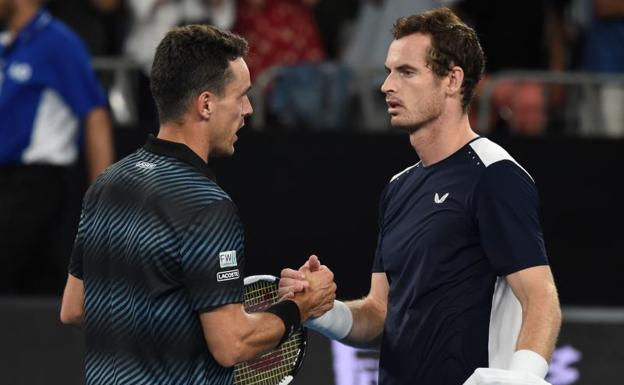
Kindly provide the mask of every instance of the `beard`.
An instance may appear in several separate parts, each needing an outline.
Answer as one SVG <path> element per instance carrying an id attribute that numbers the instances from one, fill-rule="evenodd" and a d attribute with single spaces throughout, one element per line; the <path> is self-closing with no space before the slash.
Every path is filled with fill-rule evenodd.
<path id="1" fill-rule="evenodd" d="M 430 104 L 424 110 L 414 116 L 414 114 L 410 114 L 395 122 L 390 121 L 392 127 L 408 133 L 410 135 L 416 132 L 438 118 L 442 114 L 442 109 L 440 105 Z"/>

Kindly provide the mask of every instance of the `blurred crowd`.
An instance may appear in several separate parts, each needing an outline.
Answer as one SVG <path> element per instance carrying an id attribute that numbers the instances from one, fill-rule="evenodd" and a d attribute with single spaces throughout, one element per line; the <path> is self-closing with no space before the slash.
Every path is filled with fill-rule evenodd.
<path id="1" fill-rule="evenodd" d="M 94 56 L 123 56 L 137 62 L 143 70 L 138 97 L 140 120 L 155 127 L 154 112 L 147 88 L 147 73 L 156 44 L 171 27 L 189 23 L 208 23 L 237 32 L 249 40 L 251 49 L 246 60 L 253 76 L 262 89 L 263 112 L 270 128 L 336 130 L 348 127 L 380 131 L 388 128 L 381 97 L 377 90 L 382 78 L 386 51 L 391 38 L 389 31 L 396 18 L 441 6 L 451 7 L 479 33 L 487 58 L 487 73 L 480 89 L 495 75 L 505 71 L 578 71 L 609 74 L 624 74 L 624 0 L 533 0 L 517 1 L 473 0 L 113 0 L 49 0 L 47 7 L 82 36 Z M 498 81 L 491 94 L 486 122 L 489 130 L 531 136 L 563 132 L 576 134 L 616 137 L 624 135 L 624 85 L 603 81 L 584 88 L 582 78 L 577 84 L 552 80 L 522 78 Z M 472 122 L 477 125 L 479 107 L 476 102 L 472 109 Z M 574 120 L 567 119 L 574 111 L 578 117 Z"/>

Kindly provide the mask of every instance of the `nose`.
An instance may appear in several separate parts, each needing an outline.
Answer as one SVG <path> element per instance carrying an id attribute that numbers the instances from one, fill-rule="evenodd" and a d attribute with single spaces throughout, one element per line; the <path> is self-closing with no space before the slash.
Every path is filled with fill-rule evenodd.
<path id="1" fill-rule="evenodd" d="M 243 108 L 242 112 L 243 116 L 248 116 L 252 114 L 253 112 L 253 108 L 250 101 L 248 96 L 245 96 L 243 102 Z"/>
<path id="2" fill-rule="evenodd" d="M 391 73 L 389 73 L 386 77 L 380 88 L 382 93 L 387 94 L 396 91 L 394 83 L 391 77 Z"/>

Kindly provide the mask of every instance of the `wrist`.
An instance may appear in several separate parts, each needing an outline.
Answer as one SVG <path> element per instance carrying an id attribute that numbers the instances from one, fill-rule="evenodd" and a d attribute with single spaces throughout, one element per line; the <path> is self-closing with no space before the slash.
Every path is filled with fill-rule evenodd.
<path id="1" fill-rule="evenodd" d="M 525 349 L 517 351 L 513 354 L 509 368 L 512 371 L 528 373 L 535 375 L 543 379 L 548 372 L 549 365 L 547 361 L 539 354 L 533 351 Z"/>
<path id="2" fill-rule="evenodd" d="M 298 304 L 294 301 L 290 300 L 283 300 L 271 306 L 263 311 L 265 312 L 273 314 L 280 318 L 284 325 L 285 330 L 278 344 L 279 346 L 288 339 L 294 331 L 301 327 L 301 315 Z"/>
<path id="3" fill-rule="evenodd" d="M 316 318 L 309 319 L 303 324 L 308 328 L 313 329 L 331 339 L 340 340 L 348 336 L 351 331 L 353 324 L 353 316 L 351 311 L 345 303 L 336 300 L 332 309 L 321 316 Z"/>

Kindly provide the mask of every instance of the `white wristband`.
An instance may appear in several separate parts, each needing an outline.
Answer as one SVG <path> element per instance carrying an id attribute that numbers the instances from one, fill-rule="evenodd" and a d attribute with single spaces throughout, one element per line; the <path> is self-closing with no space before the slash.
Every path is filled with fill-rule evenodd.
<path id="1" fill-rule="evenodd" d="M 345 303 L 335 300 L 333 309 L 316 318 L 311 318 L 304 322 L 304 325 L 309 328 L 315 330 L 331 339 L 339 340 L 345 338 L 350 333 L 353 323 L 353 316 L 351 311 Z"/>
<path id="2" fill-rule="evenodd" d="M 537 376 L 542 379 L 547 375 L 549 366 L 547 361 L 539 354 L 530 350 L 518 350 L 513 354 L 510 365 L 509 370 L 519 372 L 529 373 Z"/>

